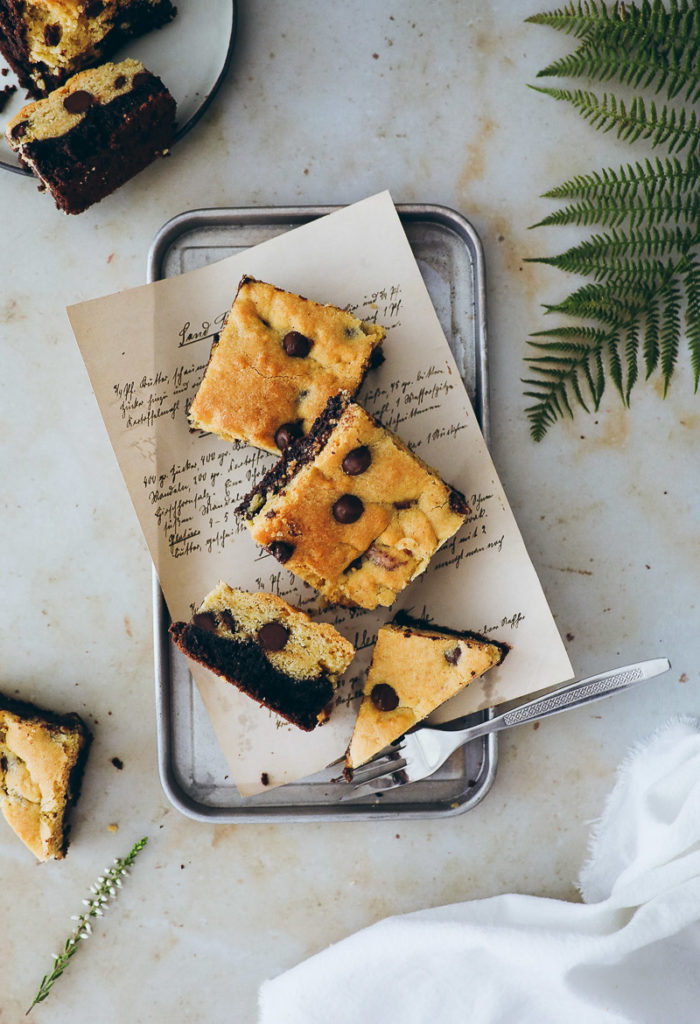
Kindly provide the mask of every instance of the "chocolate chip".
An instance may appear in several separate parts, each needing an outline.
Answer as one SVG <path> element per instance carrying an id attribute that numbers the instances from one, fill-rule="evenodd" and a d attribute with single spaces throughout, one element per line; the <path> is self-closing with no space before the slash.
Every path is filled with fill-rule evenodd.
<path id="1" fill-rule="evenodd" d="M 454 649 L 445 652 L 444 655 L 445 659 L 449 664 L 456 665 L 460 659 L 462 654 L 462 650 L 458 645 Z"/>
<path id="2" fill-rule="evenodd" d="M 273 541 L 268 547 L 269 552 L 278 561 L 283 564 L 287 562 L 294 552 L 294 546 L 283 541 Z"/>
<path id="3" fill-rule="evenodd" d="M 471 510 L 467 503 L 466 498 L 460 492 L 455 489 L 451 489 L 449 497 L 449 505 L 451 510 L 458 515 L 466 515 L 470 514 Z"/>
<path id="4" fill-rule="evenodd" d="M 27 129 L 29 126 L 29 122 L 25 120 L 23 121 L 19 121 L 12 129 L 10 134 L 13 139 L 19 139 L 23 137 L 26 133 Z"/>
<path id="5" fill-rule="evenodd" d="M 272 621 L 263 625 L 258 633 L 258 640 L 263 649 L 272 652 L 280 651 L 285 647 L 289 638 L 289 630 L 279 622 Z"/>
<path id="6" fill-rule="evenodd" d="M 416 499 L 408 499 L 401 501 L 396 501 L 393 503 L 395 508 L 398 510 L 404 510 L 409 508 L 416 504 Z"/>
<path id="7" fill-rule="evenodd" d="M 119 89 L 123 88 L 126 83 L 127 79 L 124 75 L 121 74 L 117 76 L 114 82 L 114 88 Z"/>
<path id="8" fill-rule="evenodd" d="M 332 508 L 332 513 L 335 520 L 342 524 L 350 524 L 356 522 L 360 517 L 364 510 L 363 502 L 353 494 L 344 494 L 335 502 Z"/>
<path id="9" fill-rule="evenodd" d="M 134 77 L 132 81 L 132 88 L 136 89 L 145 86 L 150 85 L 152 78 L 151 74 L 147 71 L 138 72 Z"/>
<path id="10" fill-rule="evenodd" d="M 262 785 L 264 786 L 268 786 L 269 784 L 269 774 L 266 772 L 262 772 L 261 775 L 260 780 Z"/>
<path id="11" fill-rule="evenodd" d="M 226 608 L 220 612 L 219 617 L 224 626 L 232 633 L 236 631 L 236 621 L 230 609 Z"/>
<path id="12" fill-rule="evenodd" d="M 216 632 L 216 617 L 214 613 L 210 611 L 196 613 L 193 617 L 192 624 L 196 627 L 205 631 L 212 632 Z"/>
<path id="13" fill-rule="evenodd" d="M 372 459 L 370 449 L 366 446 L 360 446 L 350 451 L 345 457 L 342 462 L 342 467 L 343 471 L 346 475 L 353 476 L 364 473 L 370 466 Z"/>
<path id="14" fill-rule="evenodd" d="M 392 711 L 399 705 L 399 697 L 395 690 L 389 684 L 383 683 L 379 683 L 373 687 L 370 696 L 371 701 L 379 711 Z"/>
<path id="15" fill-rule="evenodd" d="M 314 342 L 298 331 L 291 331 L 286 334 L 282 340 L 282 345 L 287 355 L 291 357 L 302 358 L 307 356 Z"/>
<path id="16" fill-rule="evenodd" d="M 64 98 L 63 103 L 64 108 L 70 113 L 75 114 L 85 113 L 95 101 L 94 96 L 89 92 L 85 90 L 77 90 L 74 92 L 70 93 Z"/>
<path id="17" fill-rule="evenodd" d="M 62 36 L 62 28 L 60 24 L 46 24 L 44 30 L 44 41 L 46 45 L 52 47 L 58 45 Z"/>
<path id="18" fill-rule="evenodd" d="M 280 451 L 285 451 L 293 441 L 302 436 L 302 426 L 301 422 L 289 422 L 281 425 L 275 433 L 275 442 Z"/>

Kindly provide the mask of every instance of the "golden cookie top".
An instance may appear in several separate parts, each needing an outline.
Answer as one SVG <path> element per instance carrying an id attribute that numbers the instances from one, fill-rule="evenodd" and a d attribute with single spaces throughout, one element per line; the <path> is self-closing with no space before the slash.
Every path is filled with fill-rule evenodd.
<path id="1" fill-rule="evenodd" d="M 350 768 L 358 767 L 400 736 L 446 701 L 461 691 L 469 682 L 502 661 L 507 651 L 506 646 L 474 633 L 453 631 L 436 627 L 423 628 L 392 623 L 379 629 L 376 643 L 349 749 L 347 763 Z"/>
<path id="2" fill-rule="evenodd" d="M 214 344 L 207 369 L 190 411 L 191 426 L 212 432 L 230 441 L 238 439 L 279 454 L 292 440 L 307 433 L 330 397 L 343 389 L 355 394 L 371 362 L 372 352 L 384 341 L 385 329 L 362 321 L 346 311 L 331 305 L 323 305 L 247 276 L 243 278 L 219 340 Z"/>
<path id="3" fill-rule="evenodd" d="M 253 538 L 288 567 L 335 603 L 372 608 L 391 605 L 410 580 L 424 571 L 436 550 L 461 527 L 469 511 L 463 496 L 448 485 L 395 435 L 381 426 L 345 393 L 332 399 L 307 441 L 293 447 L 280 465 L 273 468 L 237 510 L 246 516 Z"/>

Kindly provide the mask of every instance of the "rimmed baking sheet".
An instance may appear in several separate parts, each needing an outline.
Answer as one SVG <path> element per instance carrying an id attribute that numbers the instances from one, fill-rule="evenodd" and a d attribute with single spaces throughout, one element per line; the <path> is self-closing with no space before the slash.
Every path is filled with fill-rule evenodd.
<path id="1" fill-rule="evenodd" d="M 172 644 L 167 631 L 170 617 L 154 570 L 153 600 L 159 769 L 164 790 L 175 807 L 192 818 L 223 823 L 323 820 L 379 819 L 440 816 L 461 813 L 476 805 L 487 793 L 495 777 L 497 744 L 495 735 L 477 739 L 453 755 L 445 766 L 430 779 L 362 801 L 340 802 L 347 785 L 336 781 L 341 767 L 331 767 L 313 777 L 249 797 L 240 797 L 190 673 L 186 659 Z M 428 204 L 396 204 L 398 212 L 481 427 L 488 442 L 488 401 L 483 258 L 478 237 L 466 218 L 445 207 Z M 149 283 L 203 267 L 333 211 L 334 207 L 314 207 L 200 210 L 184 213 L 165 224 L 154 240 L 148 259 Z"/>

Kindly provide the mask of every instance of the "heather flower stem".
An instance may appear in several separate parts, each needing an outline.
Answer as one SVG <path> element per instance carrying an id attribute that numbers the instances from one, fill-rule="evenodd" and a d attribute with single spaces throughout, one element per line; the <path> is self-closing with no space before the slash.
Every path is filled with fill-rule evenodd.
<path id="1" fill-rule="evenodd" d="M 47 998 L 55 982 L 63 973 L 79 947 L 81 940 L 87 939 L 93 930 L 89 919 L 102 916 L 111 901 L 115 899 L 122 884 L 122 878 L 129 874 L 128 868 L 132 865 L 136 857 L 149 840 L 147 836 L 136 842 L 126 857 L 117 859 L 97 880 L 90 889 L 92 895 L 82 901 L 87 908 L 83 914 L 72 919 L 77 922 L 74 931 L 68 938 L 60 954 L 54 954 L 54 964 L 52 972 L 44 976 L 37 992 L 25 1015 L 29 1014 L 33 1007 Z"/>

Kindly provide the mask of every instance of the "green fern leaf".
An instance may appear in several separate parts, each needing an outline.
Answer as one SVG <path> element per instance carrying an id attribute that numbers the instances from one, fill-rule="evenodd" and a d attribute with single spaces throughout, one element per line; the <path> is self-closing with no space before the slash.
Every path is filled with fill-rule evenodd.
<path id="1" fill-rule="evenodd" d="M 534 90 L 569 104 L 598 131 L 613 132 L 623 142 L 667 149 L 665 155 L 646 156 L 635 162 L 575 176 L 543 194 L 546 198 L 565 201 L 565 206 L 540 220 L 534 227 L 569 225 L 603 228 L 557 255 L 532 257 L 527 262 L 540 262 L 589 279 L 558 302 L 544 305 L 545 314 L 568 318 L 569 323 L 531 334 L 526 395 L 533 400 L 526 410 L 532 436 L 539 441 L 555 422 L 579 409 L 598 408 L 609 379 L 627 407 L 643 363 L 646 378 L 659 371 L 666 395 L 677 363 L 682 335 L 687 339 L 696 392 L 700 384 L 700 119 L 692 105 L 700 98 L 700 0 L 647 0 L 611 3 L 592 0 L 576 3 L 527 19 L 533 24 L 549 25 L 580 40 L 573 53 L 550 63 L 537 77 L 576 78 L 620 83 L 634 92 L 629 100 L 609 91 L 599 95 L 591 89 L 532 86 Z"/>

